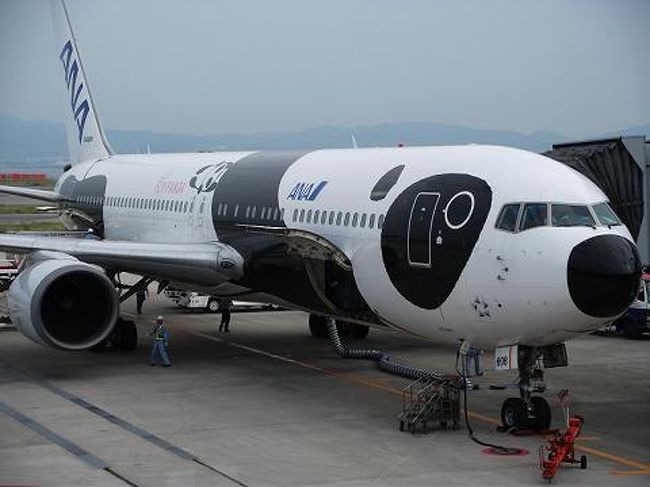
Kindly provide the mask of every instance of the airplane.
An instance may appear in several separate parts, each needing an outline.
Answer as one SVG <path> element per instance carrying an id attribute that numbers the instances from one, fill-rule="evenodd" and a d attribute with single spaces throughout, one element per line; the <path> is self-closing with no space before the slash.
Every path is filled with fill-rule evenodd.
<path id="1" fill-rule="evenodd" d="M 497 369 L 518 370 L 520 397 L 505 400 L 501 413 L 505 426 L 549 426 L 551 409 L 541 396 L 532 396 L 534 375 L 542 367 L 567 366 L 565 341 L 605 325 L 624 312 L 639 291 L 641 264 L 633 239 L 609 205 L 606 195 L 585 176 L 545 156 L 519 149 L 481 145 L 369 148 L 291 151 L 241 151 L 170 154 L 116 154 L 109 145 L 99 120 L 64 1 L 52 0 L 61 81 L 65 88 L 67 111 L 66 126 L 71 162 L 52 190 L 0 186 L 0 191 L 35 198 L 56 206 L 67 229 L 92 229 L 94 239 L 0 234 L 1 250 L 27 254 L 20 273 L 9 289 L 10 318 L 19 330 L 36 343 L 66 351 L 88 350 L 110 339 L 115 346 L 131 350 L 137 341 L 135 326 L 119 317 L 119 303 L 153 280 L 225 297 L 266 302 L 309 313 L 309 329 L 314 336 L 325 336 L 334 321 L 362 339 L 370 328 L 391 330 L 452 346 L 495 350 Z M 128 272 L 143 276 L 129 292 L 118 295 L 113 277 L 116 272 Z"/>

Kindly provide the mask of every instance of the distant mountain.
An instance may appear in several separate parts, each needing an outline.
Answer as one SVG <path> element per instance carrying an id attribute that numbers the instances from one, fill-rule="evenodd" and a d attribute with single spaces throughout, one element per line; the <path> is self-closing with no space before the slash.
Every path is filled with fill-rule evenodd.
<path id="1" fill-rule="evenodd" d="M 117 153 L 131 153 L 146 152 L 149 146 L 152 152 L 171 152 L 225 150 L 288 149 L 310 149 L 352 147 L 352 134 L 360 147 L 393 146 L 402 143 L 408 146 L 427 145 L 462 144 L 472 143 L 505 145 L 536 151 L 548 150 L 554 143 L 568 142 L 567 137 L 558 133 L 539 131 L 528 134 L 512 131 L 476 129 L 460 126 L 426 122 L 406 122 L 350 127 L 324 126 L 297 131 L 273 133 L 261 132 L 246 134 L 221 134 L 200 136 L 137 130 L 107 130 L 107 137 Z M 29 167 L 42 167 L 51 174 L 59 173 L 58 168 L 67 157 L 67 146 L 63 124 L 46 121 L 26 121 L 0 113 L 0 171 L 9 164 L 14 169 L 18 164 L 24 171 Z M 650 134 L 650 124 L 620 131 L 625 134 Z"/>

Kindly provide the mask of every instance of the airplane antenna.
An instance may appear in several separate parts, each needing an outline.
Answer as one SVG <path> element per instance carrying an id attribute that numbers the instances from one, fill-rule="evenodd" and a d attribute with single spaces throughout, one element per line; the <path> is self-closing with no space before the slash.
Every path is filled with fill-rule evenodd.
<path id="1" fill-rule="evenodd" d="M 357 142 L 353 133 L 351 133 L 351 139 L 352 145 L 354 149 L 358 149 L 358 147 Z"/>

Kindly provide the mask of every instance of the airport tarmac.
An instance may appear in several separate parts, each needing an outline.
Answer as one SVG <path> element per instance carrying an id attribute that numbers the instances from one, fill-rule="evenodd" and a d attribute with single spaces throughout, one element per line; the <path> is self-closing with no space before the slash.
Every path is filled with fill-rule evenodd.
<path id="1" fill-rule="evenodd" d="M 218 315 L 181 311 L 159 296 L 145 302 L 145 314 L 137 318 L 141 344 L 136 352 L 64 353 L 37 346 L 17 332 L 0 332 L 0 485 L 84 485 L 355 486 L 542 485 L 538 463 L 539 436 L 520 438 L 496 432 L 497 416 L 506 392 L 481 390 L 469 393 L 470 422 L 481 440 L 528 449 L 529 455 L 510 457 L 488 455 L 468 438 L 466 429 L 437 431 L 423 436 L 399 432 L 397 417 L 401 407 L 400 391 L 409 381 L 379 372 L 372 362 L 339 359 L 326 341 L 309 336 L 304 313 L 286 311 L 235 313 L 229 334 L 217 333 Z M 650 340 L 633 341 L 614 337 L 584 336 L 567 344 L 571 367 L 546 371 L 555 425 L 562 426 L 562 414 L 553 395 L 563 387 L 572 392 L 572 412 L 585 416 L 585 425 L 575 453 L 588 455 L 588 470 L 564 466 L 554 481 L 558 485 L 649 485 L 650 472 Z M 369 338 L 356 344 L 387 350 L 393 358 L 426 367 L 453 370 L 455 351 L 415 339 L 386 332 L 371 331 Z M 154 317 L 164 313 L 171 331 L 172 368 L 149 367 L 150 341 L 146 334 Z M 477 381 L 483 384 L 514 381 L 514 374 L 488 372 Z M 132 314 L 135 304 L 127 301 L 122 312 Z M 492 356 L 486 353 L 486 368 Z"/>

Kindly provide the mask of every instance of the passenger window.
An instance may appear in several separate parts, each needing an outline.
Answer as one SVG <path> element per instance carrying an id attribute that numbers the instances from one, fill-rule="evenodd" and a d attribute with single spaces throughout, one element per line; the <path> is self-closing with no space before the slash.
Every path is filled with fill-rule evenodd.
<path id="1" fill-rule="evenodd" d="M 262 207 L 260 213 L 260 219 L 263 220 L 265 219 L 266 213 L 266 208 L 264 207 Z"/>
<path id="2" fill-rule="evenodd" d="M 248 206 L 246 208 L 245 217 L 247 220 L 250 216 L 250 206 Z"/>
<path id="3" fill-rule="evenodd" d="M 544 203 L 528 203 L 524 205 L 522 217 L 520 225 L 520 230 L 525 230 L 536 227 L 542 226 L 546 226 L 548 222 L 548 205 Z"/>
<path id="4" fill-rule="evenodd" d="M 280 214 L 279 208 L 276 207 L 274 210 L 273 215 L 274 220 L 278 220 L 279 218 L 279 212 Z"/>
<path id="5" fill-rule="evenodd" d="M 239 205 L 236 205 L 234 209 L 233 217 L 237 218 L 238 217 Z"/>
<path id="6" fill-rule="evenodd" d="M 217 212 L 217 216 L 220 216 L 222 211 L 222 205 L 220 202 L 218 205 Z"/>
<path id="7" fill-rule="evenodd" d="M 384 220 L 384 216 L 385 215 L 381 214 L 380 215 L 377 222 L 377 228 L 380 229 L 383 227 Z"/>
<path id="8" fill-rule="evenodd" d="M 299 221 L 302 222 L 304 221 L 305 214 L 305 210 L 303 208 L 300 212 L 300 214 Z"/>
<path id="9" fill-rule="evenodd" d="M 327 211 L 325 210 L 323 210 L 321 214 L 321 216 L 320 221 L 321 225 L 325 225 L 327 218 Z"/>
<path id="10" fill-rule="evenodd" d="M 364 212 L 361 217 L 360 224 L 360 226 L 361 228 L 365 228 L 366 220 L 367 216 Z"/>
<path id="11" fill-rule="evenodd" d="M 284 220 L 285 209 L 283 208 L 281 208 L 280 211 L 280 219 L 283 220 Z"/>
<path id="12" fill-rule="evenodd" d="M 372 229 L 374 228 L 375 216 L 374 212 L 373 214 L 370 214 L 368 225 L 369 228 Z"/>
<path id="13" fill-rule="evenodd" d="M 344 221 L 343 225 L 346 226 L 348 226 L 350 218 L 350 213 L 348 212 L 345 213 Z"/>
<path id="14" fill-rule="evenodd" d="M 183 212 L 186 213 L 188 209 L 188 203 L 186 200 L 183 205 Z"/>
<path id="15" fill-rule="evenodd" d="M 251 218 L 254 219 L 256 218 L 256 206 L 252 206 L 251 211 Z"/>
<path id="16" fill-rule="evenodd" d="M 307 223 L 311 223 L 312 211 L 311 209 L 307 211 L 307 217 L 306 219 Z"/>
<path id="17" fill-rule="evenodd" d="M 513 232 L 516 230 L 516 226 L 520 208 L 521 204 L 518 203 L 514 204 L 508 204 L 503 207 L 501 211 L 497 220 L 496 228 L 503 230 Z"/>
<path id="18" fill-rule="evenodd" d="M 593 206 L 594 211 L 598 219 L 602 225 L 607 226 L 612 226 L 621 225 L 620 221 L 614 212 L 611 208 L 608 203 L 601 203 Z"/>
<path id="19" fill-rule="evenodd" d="M 300 211 L 296 208 L 293 213 L 292 217 L 292 221 L 294 222 L 296 221 L 298 216 L 298 211 Z"/>
<path id="20" fill-rule="evenodd" d="M 228 204 L 224 204 L 223 209 L 223 216 L 227 216 L 228 206 Z"/>
<path id="21" fill-rule="evenodd" d="M 352 224 L 351 222 L 352 227 L 356 227 L 357 226 L 358 218 L 358 213 L 355 212 L 353 215 L 352 220 Z"/>
<path id="22" fill-rule="evenodd" d="M 319 210 L 315 210 L 314 215 L 314 223 L 317 224 L 318 224 L 319 216 L 320 216 L 320 212 Z"/>
<path id="23" fill-rule="evenodd" d="M 329 213 L 328 224 L 331 225 L 334 223 L 335 212 L 334 211 L 330 211 Z"/>
<path id="24" fill-rule="evenodd" d="M 595 222 L 589 210 L 586 206 L 562 204 L 551 204 L 552 226 L 557 227 L 595 226 Z"/>
<path id="25" fill-rule="evenodd" d="M 339 226 L 340 226 L 342 219 L 342 212 L 339 211 L 336 218 L 336 225 Z"/>

